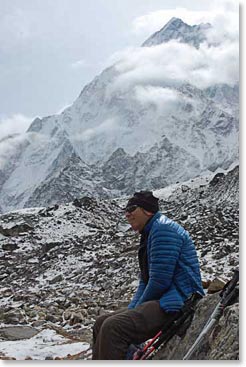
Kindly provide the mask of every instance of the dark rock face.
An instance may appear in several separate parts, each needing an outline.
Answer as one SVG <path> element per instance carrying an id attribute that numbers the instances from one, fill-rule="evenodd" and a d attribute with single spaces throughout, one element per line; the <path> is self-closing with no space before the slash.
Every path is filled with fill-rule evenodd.
<path id="1" fill-rule="evenodd" d="M 206 359 L 213 360 L 239 360 L 239 304 L 237 303 L 225 309 L 224 315 L 221 319 L 219 323 L 215 328 L 209 340 L 210 349 L 209 349 L 207 354 Z"/>
<path id="2" fill-rule="evenodd" d="M 192 360 L 239 360 L 239 316 L 238 303 L 225 308 L 224 314 L 211 331 L 204 339 L 201 344 L 191 357 Z M 198 305 L 191 325 L 183 338 L 176 336 L 170 340 L 168 344 L 157 353 L 154 359 L 173 360 L 182 360 L 199 335 L 220 299 L 219 294 L 217 293 L 213 295 L 208 295 L 201 300 Z"/>

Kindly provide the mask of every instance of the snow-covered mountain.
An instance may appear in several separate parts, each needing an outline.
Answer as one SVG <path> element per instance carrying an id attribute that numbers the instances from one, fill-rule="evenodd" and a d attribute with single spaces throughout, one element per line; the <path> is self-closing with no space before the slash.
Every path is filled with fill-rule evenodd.
<path id="1" fill-rule="evenodd" d="M 181 82 L 173 78 L 169 79 L 161 77 L 157 71 L 154 77 L 144 69 L 146 79 L 144 83 L 139 83 L 139 76 L 130 62 L 123 60 L 106 69 L 84 88 L 74 103 L 60 114 L 34 120 L 23 138 L 5 164 L 0 166 L 0 210 L 4 212 L 16 208 L 67 202 L 81 195 L 91 195 L 102 198 L 119 196 L 142 188 L 157 189 L 178 181 L 186 180 L 207 170 L 214 171 L 219 167 L 226 169 L 238 158 L 238 84 L 234 86 L 219 83 L 206 88 L 199 88 L 187 80 Z M 206 31 L 212 26 L 203 24 L 192 27 L 173 17 L 163 28 L 148 39 L 140 50 L 151 52 L 167 42 L 179 42 L 181 49 L 184 43 L 197 50 L 206 40 Z M 157 58 L 154 62 L 158 71 L 161 60 Z M 137 66 L 141 62 L 141 58 L 136 61 Z M 9 138 L 10 146 L 14 138 Z M 170 73 L 175 73 L 175 68 Z"/>

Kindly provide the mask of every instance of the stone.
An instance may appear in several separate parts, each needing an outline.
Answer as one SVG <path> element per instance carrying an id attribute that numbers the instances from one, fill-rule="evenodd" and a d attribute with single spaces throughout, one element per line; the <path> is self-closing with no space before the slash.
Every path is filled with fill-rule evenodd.
<path id="1" fill-rule="evenodd" d="M 190 189 L 189 186 L 185 185 L 181 185 L 181 188 L 182 192 L 186 192 Z"/>
<path id="2" fill-rule="evenodd" d="M 208 293 L 214 293 L 219 291 L 223 289 L 223 288 L 226 283 L 223 279 L 216 277 L 218 278 L 216 278 L 212 281 L 210 283 L 208 287 Z"/>
<path id="3" fill-rule="evenodd" d="M 8 226 L 0 225 L 0 233 L 4 235 L 5 236 L 12 237 L 19 236 L 19 235 L 33 230 L 34 228 L 28 224 L 24 222 L 20 222 L 22 223 L 13 224 L 12 226 Z"/>
<path id="4" fill-rule="evenodd" d="M 5 340 L 13 341 L 16 340 L 29 339 L 36 335 L 39 331 L 33 327 L 27 326 L 12 326 L 10 327 L 4 327 L 0 328 L 0 338 L 4 339 Z"/>
<path id="5" fill-rule="evenodd" d="M 239 360 L 239 304 L 237 303 L 233 305 L 226 308 L 224 314 L 219 321 L 219 323 L 212 334 L 209 340 L 209 345 L 210 349 L 208 354 L 207 359 L 212 360 Z"/>
<path id="6" fill-rule="evenodd" d="M 239 326 L 239 307 L 238 302 L 225 308 L 224 313 L 209 335 L 206 335 L 202 343 L 194 353 L 191 358 L 193 360 L 237 360 L 239 357 L 239 336 L 238 332 Z M 182 360 L 199 335 L 220 300 L 219 293 L 205 296 L 198 304 L 193 320 L 185 335 L 181 338 L 175 335 L 155 356 L 154 359 L 159 360 Z"/>
<path id="7" fill-rule="evenodd" d="M 2 249 L 5 251 L 13 251 L 17 249 L 18 249 L 19 246 L 17 244 L 13 243 L 6 243 L 2 245 Z"/>
<path id="8" fill-rule="evenodd" d="M 64 279 L 62 274 L 60 274 L 56 276 L 52 279 L 48 281 L 50 282 L 48 283 L 53 284 L 58 283 L 62 281 Z"/>
<path id="9" fill-rule="evenodd" d="M 209 280 L 202 280 L 202 283 L 203 289 L 207 289 L 211 283 L 211 281 Z"/>
<path id="10" fill-rule="evenodd" d="M 32 321 L 31 326 L 35 328 L 38 328 L 46 323 L 45 322 L 44 320 L 37 320 L 33 322 Z"/>
<path id="11" fill-rule="evenodd" d="M 50 251 L 52 249 L 62 244 L 61 243 L 60 241 L 48 241 L 50 242 L 45 242 L 47 243 L 43 244 L 42 249 L 44 253 L 46 253 Z"/>
<path id="12" fill-rule="evenodd" d="M 3 317 L 4 317 L 4 319 L 3 321 L 7 324 L 12 324 L 17 325 L 15 324 L 25 323 L 25 319 L 22 312 L 19 312 L 21 311 L 11 309 L 11 310 L 5 313 Z"/>

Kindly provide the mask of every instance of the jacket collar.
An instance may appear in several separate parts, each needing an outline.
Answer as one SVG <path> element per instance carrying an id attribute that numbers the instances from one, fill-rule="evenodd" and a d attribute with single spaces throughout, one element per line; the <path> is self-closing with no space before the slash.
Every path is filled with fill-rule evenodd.
<path id="1" fill-rule="evenodd" d="M 154 214 L 146 224 L 142 231 L 142 233 L 149 233 L 155 220 L 159 218 L 162 214 L 159 210 L 158 212 Z"/>

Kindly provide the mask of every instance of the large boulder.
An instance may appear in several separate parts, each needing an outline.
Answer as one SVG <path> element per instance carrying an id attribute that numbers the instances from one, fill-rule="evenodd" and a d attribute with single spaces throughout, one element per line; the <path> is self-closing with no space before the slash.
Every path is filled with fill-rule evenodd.
<path id="1" fill-rule="evenodd" d="M 36 335 L 39 331 L 39 330 L 29 326 L 12 326 L 10 327 L 1 327 L 0 330 L 0 338 L 4 340 L 5 341 L 12 341 L 16 340 L 29 339 Z"/>
<path id="2" fill-rule="evenodd" d="M 206 336 L 201 344 L 191 357 L 192 360 L 239 360 L 239 304 L 236 303 L 225 308 L 224 313 L 218 322 L 213 328 L 210 333 Z M 183 337 L 175 336 L 155 355 L 154 359 L 159 360 L 182 360 L 185 355 L 193 344 L 205 325 L 206 323 L 220 299 L 219 292 L 206 296 L 199 302 L 191 325 Z"/>

